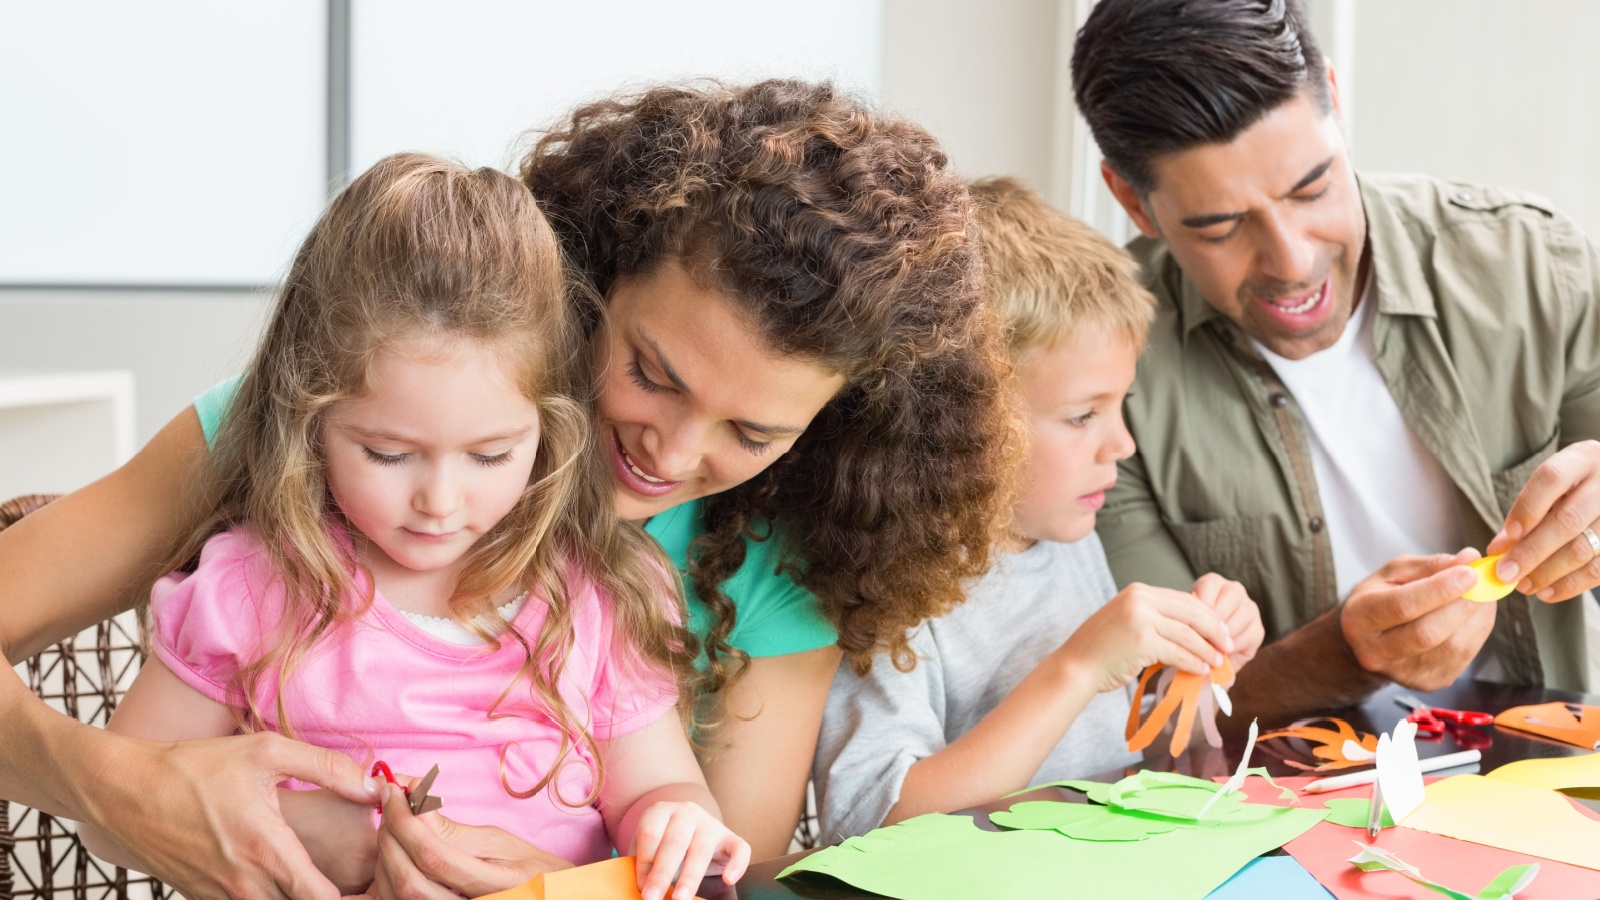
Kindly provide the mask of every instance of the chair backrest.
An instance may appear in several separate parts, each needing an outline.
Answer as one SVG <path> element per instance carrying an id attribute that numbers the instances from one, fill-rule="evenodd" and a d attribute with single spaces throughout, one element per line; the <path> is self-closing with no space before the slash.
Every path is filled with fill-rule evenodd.
<path id="1" fill-rule="evenodd" d="M 119 900 L 173 897 L 175 892 L 161 882 L 97 860 L 84 849 L 71 822 L 0 799 L 0 900 Z M 126 614 L 104 622 L 17 665 L 31 689 L 52 707 L 80 721 L 103 727 L 143 659 L 134 618 Z M 0 530 L 56 499 L 55 495 L 29 495 L 0 504 Z"/>

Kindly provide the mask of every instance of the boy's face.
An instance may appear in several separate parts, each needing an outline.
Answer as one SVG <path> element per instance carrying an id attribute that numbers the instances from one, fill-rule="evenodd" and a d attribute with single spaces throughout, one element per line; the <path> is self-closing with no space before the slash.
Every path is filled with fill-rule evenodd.
<path id="1" fill-rule="evenodd" d="M 1055 345 L 1030 351 L 1019 367 L 1021 392 L 1030 424 L 1031 449 L 1018 502 L 1015 527 L 1025 539 L 1070 542 L 1086 537 L 1095 527 L 1096 513 L 1105 503 L 1105 492 L 1116 482 L 1116 462 L 1133 454 L 1135 446 L 1122 418 L 1122 404 L 1134 380 L 1138 353 L 1133 342 L 1125 336 L 1093 330 Z"/>

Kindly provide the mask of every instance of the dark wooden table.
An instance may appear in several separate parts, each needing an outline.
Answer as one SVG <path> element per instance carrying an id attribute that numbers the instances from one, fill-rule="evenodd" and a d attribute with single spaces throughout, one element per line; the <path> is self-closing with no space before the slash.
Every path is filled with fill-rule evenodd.
<path id="1" fill-rule="evenodd" d="M 776 875 L 805 854 L 801 853 L 754 863 L 734 891 L 712 878 L 705 880 L 700 896 L 710 900 L 780 900 L 800 897 L 818 900 L 854 900 L 877 897 L 824 877 L 807 876 L 802 880 L 777 882 Z M 1433 706 L 1498 713 L 1509 707 L 1557 701 L 1582 702 L 1600 705 L 1600 697 L 1576 693 L 1464 681 L 1432 694 L 1412 693 Z M 1184 756 L 1175 761 L 1164 753 L 1147 759 L 1138 768 L 1178 772 L 1204 778 L 1231 775 L 1243 751 L 1245 735 L 1227 737 L 1221 750 L 1213 749 L 1197 736 Z M 1477 770 L 1485 773 L 1506 763 L 1526 758 L 1577 755 L 1588 750 L 1495 726 L 1476 729 L 1492 737 L 1492 745 L 1482 750 L 1483 758 Z M 1357 707 L 1327 712 L 1350 723 L 1355 729 L 1372 733 L 1389 732 L 1408 712 L 1393 699 L 1404 690 L 1392 684 Z M 1024 795 L 996 801 L 961 813 L 972 814 L 977 826 L 993 830 L 986 813 L 1008 807 L 1023 799 L 1046 799 L 1083 802 L 1083 795 L 1074 791 L 1046 788 Z M 1251 765 L 1267 767 L 1274 775 L 1305 775 L 1268 751 L 1278 741 L 1257 746 Z M 1425 758 L 1462 750 L 1448 735 L 1437 741 L 1418 740 L 1419 756 Z M 1112 782 L 1137 769 L 1132 767 L 1091 776 L 1092 780 Z M 1262 732 L 1288 723 L 1262 723 Z M 1469 768 L 1444 771 L 1446 775 L 1473 770 Z M 1166 741 L 1158 738 L 1154 747 L 1166 747 Z M 1588 804 L 1600 810 L 1600 802 Z"/>

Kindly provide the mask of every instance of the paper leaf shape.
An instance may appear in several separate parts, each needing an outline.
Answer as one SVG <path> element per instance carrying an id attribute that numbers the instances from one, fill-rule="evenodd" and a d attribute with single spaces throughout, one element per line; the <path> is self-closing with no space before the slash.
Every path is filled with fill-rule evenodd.
<path id="1" fill-rule="evenodd" d="M 635 857 L 628 856 L 544 874 L 514 888 L 484 896 L 479 900 L 641 900 L 641 894 L 637 887 L 636 878 Z"/>
<path id="2" fill-rule="evenodd" d="M 1378 744 L 1378 736 L 1358 732 L 1344 720 L 1332 717 L 1319 717 L 1297 721 L 1289 728 L 1263 734 L 1258 738 L 1257 743 L 1275 739 L 1299 739 L 1312 745 L 1312 756 L 1325 761 L 1315 766 L 1284 757 L 1285 764 L 1298 769 L 1317 772 L 1362 765 L 1372 759 L 1351 758 L 1352 747 L 1375 755 Z M 1328 722 L 1332 727 L 1316 727 L 1317 722 Z"/>
<path id="3" fill-rule="evenodd" d="M 1467 565 L 1478 574 L 1478 582 L 1462 595 L 1464 599 L 1479 603 L 1495 602 L 1510 594 L 1515 588 L 1515 584 L 1507 584 L 1499 579 L 1495 572 L 1495 566 L 1501 558 L 1501 554 L 1482 558 Z"/>
<path id="4" fill-rule="evenodd" d="M 1142 816 L 1118 813 L 1104 806 L 1054 801 L 1026 801 L 1012 806 L 1009 810 L 993 812 L 989 817 L 994 824 L 1007 828 L 1037 830 L 1053 830 L 1073 839 L 1095 841 L 1139 841 L 1148 839 L 1151 835 L 1167 833 L 1181 826 L 1174 821 Z"/>
<path id="5" fill-rule="evenodd" d="M 1600 750 L 1600 707 L 1553 702 L 1544 704 L 1513 707 L 1498 714 L 1494 719 L 1495 725 L 1532 733 L 1592 750 Z M 1578 715 L 1574 714 L 1573 706 L 1577 709 Z"/>
<path id="6" fill-rule="evenodd" d="M 1326 821 L 1345 827 L 1367 829 L 1370 812 L 1370 798 L 1337 798 L 1326 801 L 1325 806 L 1330 812 Z M 1393 827 L 1395 823 L 1386 808 L 1382 816 L 1381 827 Z"/>
<path id="7" fill-rule="evenodd" d="M 1169 752 L 1175 759 L 1186 751 L 1203 691 L 1210 694 L 1210 684 L 1232 683 L 1234 671 L 1230 661 L 1224 655 L 1222 664 L 1204 676 L 1174 670 L 1170 687 L 1162 694 L 1146 720 L 1141 724 L 1139 717 L 1142 698 L 1153 677 L 1166 667 L 1158 663 L 1147 668 L 1140 677 L 1125 734 L 1130 752 L 1138 752 L 1147 748 L 1176 712 L 1178 718 L 1169 746 Z M 1215 731 L 1214 725 L 1207 729 L 1208 740 Z"/>
<path id="8" fill-rule="evenodd" d="M 1429 880 L 1417 869 L 1383 848 L 1354 841 L 1361 851 L 1347 861 L 1364 872 L 1389 871 L 1399 873 L 1420 886 L 1455 900 L 1506 900 L 1525 888 L 1537 875 L 1539 868 L 1537 863 L 1515 866 L 1502 872 L 1482 891 L 1475 895 L 1459 891 Z"/>
<path id="9" fill-rule="evenodd" d="M 1424 798 L 1424 786 L 1415 745 L 1416 724 L 1402 719 L 1396 725 L 1393 734 L 1381 736 L 1376 754 L 1377 781 L 1381 789 L 1382 801 L 1395 822 L 1403 824 L 1408 816 L 1423 804 Z"/>

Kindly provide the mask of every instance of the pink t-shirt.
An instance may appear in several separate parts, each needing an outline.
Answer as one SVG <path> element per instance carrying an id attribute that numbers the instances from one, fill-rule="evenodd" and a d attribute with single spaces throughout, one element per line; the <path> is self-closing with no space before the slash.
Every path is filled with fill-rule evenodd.
<path id="1" fill-rule="evenodd" d="M 426 633 L 401 616 L 380 593 L 364 615 L 321 640 L 292 671 L 284 700 L 291 722 L 301 740 L 344 752 L 363 765 L 382 758 L 396 772 L 420 777 L 436 762 L 442 770 L 430 793 L 444 798 L 443 815 L 465 824 L 502 826 L 544 850 L 578 864 L 610 858 L 613 846 L 595 805 L 565 806 L 550 787 L 527 800 L 514 797 L 501 785 L 501 770 L 510 786 L 524 792 L 550 769 L 558 753 L 561 733 L 538 711 L 526 678 L 503 699 L 491 719 L 486 713 L 519 674 L 525 651 L 515 639 L 478 647 L 459 646 Z M 260 656 L 283 612 L 284 585 L 252 532 L 237 529 L 213 537 L 204 547 L 197 572 L 170 574 L 153 588 L 154 652 L 179 678 L 209 698 L 236 708 L 245 705 L 230 683 L 239 668 Z M 559 686 L 566 703 L 597 739 L 613 738 L 644 727 L 671 711 L 677 695 L 667 674 L 616 664 L 632 654 L 616 654 L 608 605 L 586 578 L 569 581 L 574 639 Z M 578 746 L 554 783 L 562 797 L 577 803 L 589 793 L 594 777 Z M 532 644 L 545 615 L 546 606 L 532 597 L 510 624 Z M 277 677 L 268 675 L 257 687 L 257 707 L 276 730 Z"/>

